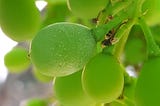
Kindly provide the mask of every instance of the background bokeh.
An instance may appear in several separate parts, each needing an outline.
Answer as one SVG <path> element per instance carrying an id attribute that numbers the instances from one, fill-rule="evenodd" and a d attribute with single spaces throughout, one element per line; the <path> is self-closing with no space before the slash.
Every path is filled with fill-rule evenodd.
<path id="1" fill-rule="evenodd" d="M 4 55 L 8 52 L 14 47 L 18 45 L 21 46 L 25 46 L 25 44 L 23 43 L 19 43 L 15 42 L 6 36 L 5 36 L 0 27 L 0 106 L 22 106 L 25 101 L 31 98 L 45 98 L 53 95 L 52 92 L 52 82 L 48 83 L 43 83 L 36 80 L 31 71 L 31 67 L 26 70 L 25 72 L 18 74 L 10 74 L 7 69 L 4 65 Z M 47 2 L 41 1 L 37 1 L 36 4 L 38 8 L 40 11 L 45 7 L 46 3 Z"/>

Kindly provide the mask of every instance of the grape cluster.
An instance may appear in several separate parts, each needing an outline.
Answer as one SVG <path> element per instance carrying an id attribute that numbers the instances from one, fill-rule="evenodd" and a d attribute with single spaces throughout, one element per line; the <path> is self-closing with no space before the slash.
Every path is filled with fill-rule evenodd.
<path id="1" fill-rule="evenodd" d="M 160 51 L 159 47 L 155 42 L 159 43 L 159 37 L 157 36 L 160 32 L 159 25 L 160 13 L 160 4 L 159 0 L 99 0 L 46 0 L 47 6 L 41 11 L 38 10 L 35 4 L 35 0 L 0 0 L 0 26 L 5 34 L 14 41 L 21 42 L 25 42 L 29 43 L 28 49 L 26 48 L 17 46 L 5 55 L 4 61 L 6 66 L 11 73 L 18 73 L 22 72 L 32 66 L 32 71 L 36 79 L 42 82 L 48 82 L 53 81 L 53 86 L 54 96 L 56 100 L 57 106 L 136 106 L 159 106 L 160 104 L 159 100 L 160 96 L 160 76 Z M 25 106 L 47 106 L 56 101 L 36 99 L 26 101 Z M 130 76 L 125 69 L 129 65 L 135 68 L 134 72 L 135 72 L 137 76 Z"/>

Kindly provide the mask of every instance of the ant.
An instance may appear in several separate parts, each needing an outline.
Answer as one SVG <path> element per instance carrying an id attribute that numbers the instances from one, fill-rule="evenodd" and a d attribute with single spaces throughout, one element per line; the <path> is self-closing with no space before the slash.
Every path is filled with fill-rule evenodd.
<path id="1" fill-rule="evenodd" d="M 116 31 L 113 29 L 111 30 L 105 35 L 105 39 L 101 42 L 102 46 L 103 47 L 112 45 L 113 39 L 114 41 L 114 36 Z M 113 19 L 113 16 L 108 16 L 108 19 L 106 21 L 106 24 L 108 20 L 109 21 Z"/>
<path id="2" fill-rule="evenodd" d="M 110 32 L 105 35 L 105 39 L 101 42 L 102 46 L 103 47 L 112 45 L 113 39 L 114 41 L 115 30 L 113 29 L 109 31 Z"/>
<path id="3" fill-rule="evenodd" d="M 102 46 L 103 47 L 104 47 L 112 45 L 113 41 L 114 43 L 116 39 L 114 37 L 117 31 L 122 25 L 126 23 L 127 22 L 124 22 L 122 23 L 118 26 L 119 27 L 115 29 L 117 30 L 113 29 L 111 30 L 105 35 L 105 39 L 101 42 Z M 108 17 L 108 21 L 112 20 L 113 18 L 114 17 L 110 16 Z"/>

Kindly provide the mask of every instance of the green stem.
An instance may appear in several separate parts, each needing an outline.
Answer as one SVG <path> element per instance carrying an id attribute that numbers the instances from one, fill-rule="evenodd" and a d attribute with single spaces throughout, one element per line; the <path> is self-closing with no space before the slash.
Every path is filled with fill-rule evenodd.
<path id="1" fill-rule="evenodd" d="M 126 8 L 130 5 L 132 1 L 131 0 L 127 0 L 127 1 L 118 2 L 112 6 L 111 2 L 106 3 L 108 4 L 104 10 L 105 11 L 102 11 L 99 17 L 99 21 L 98 25 L 100 25 L 105 24 L 106 20 L 107 17 L 110 16 L 114 16 L 121 11 Z"/>
<path id="2" fill-rule="evenodd" d="M 154 40 L 153 36 L 151 32 L 151 31 L 143 18 L 144 17 L 140 18 L 139 19 L 138 21 L 143 31 L 147 44 L 147 48 L 148 52 L 147 50 L 148 56 L 160 56 L 160 48 L 159 47 Z"/>
<path id="3" fill-rule="evenodd" d="M 106 17 L 108 17 L 107 11 L 108 13 L 108 8 L 111 4 L 112 3 L 108 0 L 106 2 L 106 6 L 104 10 L 99 13 L 97 26 L 104 24 L 105 24 L 106 20 Z"/>
<path id="4" fill-rule="evenodd" d="M 140 16 L 141 16 L 142 11 L 141 13 L 142 10 L 142 6 L 145 0 L 136 0 L 135 7 L 134 17 L 136 17 L 136 18 Z"/>
<path id="5" fill-rule="evenodd" d="M 91 30 L 97 42 L 103 39 L 106 34 L 115 27 L 121 23 L 126 19 L 126 16 L 119 16 L 115 17 L 110 21 L 106 24 L 104 24 L 92 29 Z"/>
<path id="6" fill-rule="evenodd" d="M 108 14 L 114 16 L 121 11 L 129 6 L 132 2 L 132 0 L 129 0 L 125 1 L 119 2 L 114 5 L 109 7 L 108 10 Z"/>
<path id="7" fill-rule="evenodd" d="M 115 39 L 117 39 L 117 43 L 115 45 L 113 49 L 113 55 L 119 59 L 122 53 L 125 46 L 126 42 L 128 38 L 129 33 L 132 27 L 135 23 L 135 20 L 129 20 L 128 22 L 121 27 L 118 31 L 115 36 Z"/>

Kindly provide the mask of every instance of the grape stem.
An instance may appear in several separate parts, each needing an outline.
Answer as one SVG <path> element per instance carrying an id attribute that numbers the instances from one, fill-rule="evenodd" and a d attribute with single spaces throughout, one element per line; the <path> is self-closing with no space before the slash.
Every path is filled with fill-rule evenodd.
<path id="1" fill-rule="evenodd" d="M 129 35 L 129 33 L 132 27 L 135 23 L 135 20 L 130 20 L 120 28 L 115 35 L 115 39 L 116 39 L 118 40 L 114 43 L 116 43 L 113 49 L 112 53 L 116 58 L 120 59 L 120 57 L 122 53 L 124 48 Z"/>
<path id="2" fill-rule="evenodd" d="M 107 0 L 106 3 L 106 5 L 105 9 L 100 12 L 97 18 L 98 20 L 97 26 L 104 24 L 105 24 L 106 20 L 106 16 L 107 18 L 108 16 L 107 12 L 108 8 L 111 4 L 110 0 Z"/>
<path id="3" fill-rule="evenodd" d="M 95 38 L 95 39 L 97 42 L 105 38 L 103 37 L 111 30 L 118 25 L 124 21 L 127 17 L 126 15 L 122 16 L 119 16 L 115 17 L 110 21 L 106 24 L 101 25 L 95 28 L 91 29 L 92 33 Z"/>
<path id="4" fill-rule="evenodd" d="M 115 46 L 113 49 L 113 55 L 119 59 L 120 59 L 120 57 L 122 53 L 124 48 L 129 35 L 130 31 L 134 24 L 135 25 L 137 23 L 137 19 L 140 15 L 141 17 L 141 12 L 142 6 L 145 0 L 137 0 L 133 2 L 133 7 L 130 7 L 134 10 L 133 13 L 133 18 L 131 19 L 119 29 L 115 36 L 115 39 L 117 39 Z M 117 42 L 119 43 L 116 43 Z"/>
<path id="5" fill-rule="evenodd" d="M 134 9 L 135 7 L 134 11 L 135 9 L 134 14 L 135 19 L 136 18 L 140 16 L 141 16 L 142 12 L 142 6 L 145 0 L 136 0 L 135 6 Z"/>
<path id="6" fill-rule="evenodd" d="M 92 29 L 93 34 L 97 42 L 103 39 L 106 34 L 111 30 L 118 25 L 123 22 L 123 20 L 127 19 L 128 17 L 128 15 L 127 14 L 123 12 L 123 9 L 127 8 L 132 2 L 132 0 L 128 0 L 120 2 L 119 2 L 115 4 L 114 3 L 113 7 L 111 1 L 108 1 L 106 7 L 100 14 L 98 18 L 98 22 L 97 27 Z M 108 16 L 113 16 L 114 18 L 106 24 L 105 24 L 106 22 L 106 18 L 107 20 Z M 119 13 L 121 14 L 118 14 Z"/>
<path id="7" fill-rule="evenodd" d="M 149 57 L 156 56 L 160 56 L 160 48 L 159 47 L 154 40 L 153 36 L 151 32 L 151 31 L 143 18 L 142 16 L 141 19 L 140 17 L 138 21 L 141 27 L 145 37 L 147 44 L 147 53 Z"/>
<path id="8" fill-rule="evenodd" d="M 113 16 L 113 17 L 121 11 L 126 8 L 131 4 L 132 0 L 125 0 L 127 1 L 122 1 L 115 3 L 117 4 L 112 5 L 111 1 L 108 1 L 106 7 L 100 14 L 98 18 L 98 26 L 106 23 L 106 20 L 108 16 Z"/>
<path id="9" fill-rule="evenodd" d="M 129 6 L 132 2 L 132 0 L 126 0 L 128 1 L 124 1 L 118 2 L 112 6 L 111 4 L 110 6 L 107 11 L 108 11 L 108 14 L 114 16 L 121 11 Z"/>

